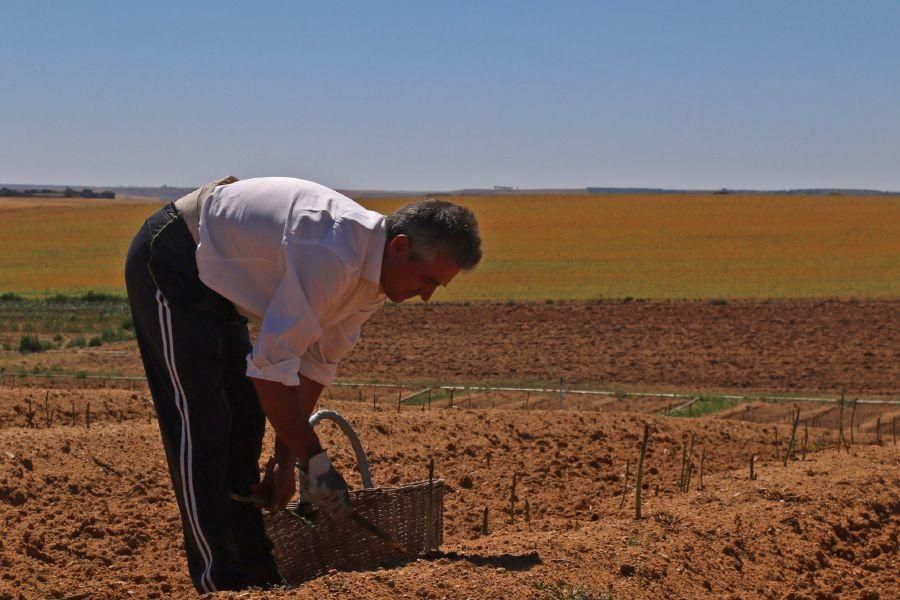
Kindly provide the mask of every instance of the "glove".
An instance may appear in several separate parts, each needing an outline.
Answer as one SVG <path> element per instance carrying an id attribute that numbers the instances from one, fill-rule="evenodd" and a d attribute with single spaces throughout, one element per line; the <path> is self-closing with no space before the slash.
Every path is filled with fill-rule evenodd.
<path id="1" fill-rule="evenodd" d="M 352 509 L 350 504 L 348 487 L 342 476 L 335 470 L 328 457 L 326 451 L 323 450 L 309 458 L 307 470 L 299 469 L 299 474 L 301 498 L 308 501 L 335 521 L 344 521 L 352 515 Z"/>

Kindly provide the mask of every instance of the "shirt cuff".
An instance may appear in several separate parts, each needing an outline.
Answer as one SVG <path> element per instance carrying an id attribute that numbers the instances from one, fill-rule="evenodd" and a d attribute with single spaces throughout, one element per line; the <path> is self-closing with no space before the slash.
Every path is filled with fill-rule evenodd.
<path id="1" fill-rule="evenodd" d="M 324 363 L 315 360 L 307 354 L 300 358 L 299 372 L 304 376 L 324 386 L 330 386 L 335 377 L 337 366 L 336 364 Z"/>
<path id="2" fill-rule="evenodd" d="M 252 359 L 252 354 L 248 354 L 246 358 L 247 362 L 247 369 L 246 376 L 276 382 L 286 386 L 299 386 L 298 364 L 299 360 L 295 359 L 288 360 L 278 363 L 261 366 L 257 366 Z"/>

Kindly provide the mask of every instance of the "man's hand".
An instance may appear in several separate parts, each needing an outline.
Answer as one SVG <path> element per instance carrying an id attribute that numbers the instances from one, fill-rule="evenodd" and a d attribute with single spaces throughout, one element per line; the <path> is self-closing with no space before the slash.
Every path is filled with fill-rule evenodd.
<path id="1" fill-rule="evenodd" d="M 291 460 L 286 462 L 278 461 L 273 457 L 267 463 L 263 480 L 260 484 L 251 488 L 251 492 L 256 496 L 266 501 L 268 510 L 273 512 L 282 508 L 290 501 L 297 489 L 295 473 L 295 463 Z"/>
<path id="2" fill-rule="evenodd" d="M 300 478 L 301 498 L 311 503 L 334 520 L 339 521 L 345 520 L 351 516 L 352 510 L 350 504 L 348 487 L 342 476 L 334 469 L 325 451 L 323 450 L 309 458 L 307 470 L 300 469 Z"/>

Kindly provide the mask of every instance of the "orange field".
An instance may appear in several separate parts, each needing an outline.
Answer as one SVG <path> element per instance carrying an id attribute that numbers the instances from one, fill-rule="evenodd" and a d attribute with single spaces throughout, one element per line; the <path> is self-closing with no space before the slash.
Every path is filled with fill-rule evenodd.
<path id="1" fill-rule="evenodd" d="M 616 298 L 692 298 L 897 297 L 900 291 L 900 198 L 888 196 L 820 196 L 671 194 L 667 195 L 531 195 L 448 197 L 475 210 L 483 231 L 485 257 L 482 264 L 436 296 L 435 300 L 528 300 Z M 131 238 L 142 220 L 158 207 L 159 203 L 93 200 L 55 201 L 31 200 L 0 200 L 0 215 L 13 226 L 0 242 L 0 290 L 32 295 L 89 290 L 122 293 L 122 260 Z M 363 203 L 375 210 L 387 213 L 408 200 L 370 200 Z"/>

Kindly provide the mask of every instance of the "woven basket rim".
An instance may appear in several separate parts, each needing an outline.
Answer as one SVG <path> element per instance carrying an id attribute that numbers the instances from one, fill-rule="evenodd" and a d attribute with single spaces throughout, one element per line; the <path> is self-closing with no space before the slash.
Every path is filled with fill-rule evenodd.
<path id="1" fill-rule="evenodd" d="M 414 486 L 430 485 L 437 486 L 438 484 L 445 485 L 446 481 L 442 479 L 435 478 L 429 482 L 428 480 L 418 481 L 392 486 L 378 486 L 371 488 L 359 488 L 351 490 L 351 493 L 356 492 L 367 492 L 384 490 L 386 491 L 403 489 Z"/>

